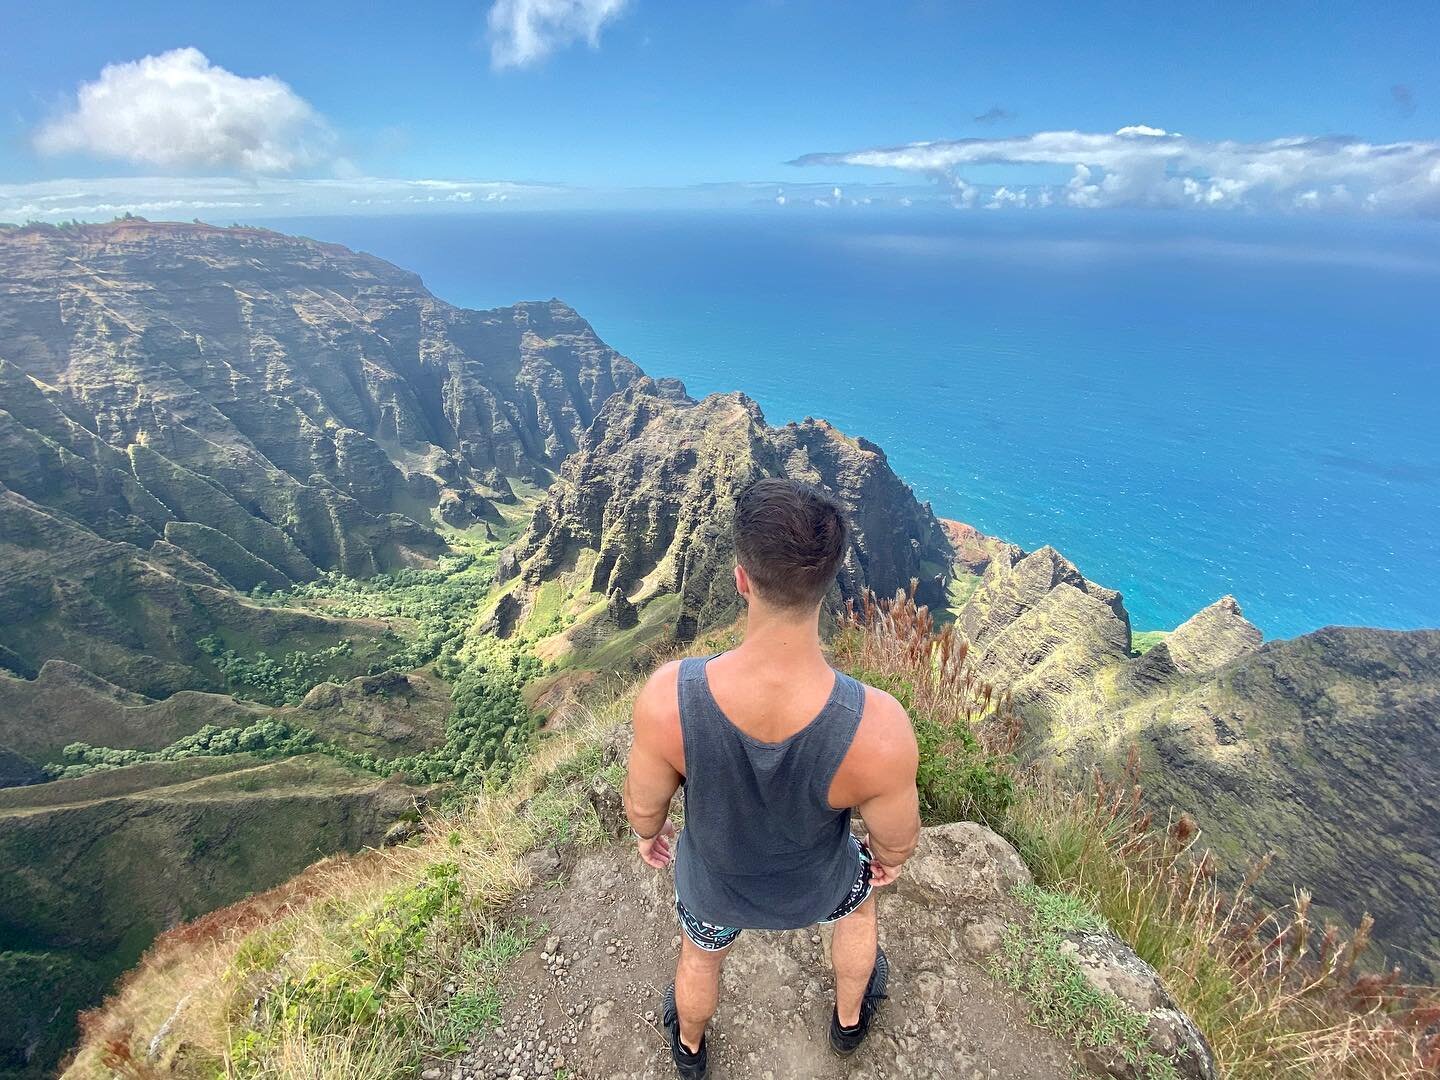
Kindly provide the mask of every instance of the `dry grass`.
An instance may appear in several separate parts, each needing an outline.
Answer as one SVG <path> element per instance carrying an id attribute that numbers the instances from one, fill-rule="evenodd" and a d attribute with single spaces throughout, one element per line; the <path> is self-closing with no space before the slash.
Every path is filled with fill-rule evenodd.
<path id="1" fill-rule="evenodd" d="M 987 753 L 1000 759 L 1014 752 L 1022 735 L 1022 724 L 1006 692 L 980 677 L 969 657 L 970 644 L 953 622 L 938 628 L 927 607 L 913 602 L 918 582 L 912 579 L 908 593 L 898 593 L 893 600 L 879 600 L 867 591 L 858 606 L 849 602 L 842 628 L 846 633 L 837 643 L 837 656 L 849 669 L 874 672 L 887 679 L 898 677 L 905 681 L 908 702 L 912 709 L 943 719 L 957 732 L 971 732 Z"/>
<path id="2" fill-rule="evenodd" d="M 1145 807 L 1135 755 L 1114 782 L 1096 773 L 1083 793 L 1069 793 L 1043 774 L 1032 774 L 1015 806 L 1010 832 L 1042 883 L 1080 895 L 1159 972 L 1178 1002 L 1204 1030 L 1226 1075 L 1238 1078 L 1300 1077 L 1311 1078 L 1434 1077 L 1440 1070 L 1440 1001 L 1431 989 L 1405 985 L 1398 969 L 1383 973 L 1365 970 L 1373 924 L 1367 915 L 1355 929 L 1312 924 L 1310 895 L 1301 889 L 1290 907 L 1271 910 L 1256 901 L 1251 890 L 1271 862 L 1264 859 L 1230 887 L 1223 887 L 1212 855 L 1198 845 L 1199 832 L 1185 813 L 1160 825 Z"/>

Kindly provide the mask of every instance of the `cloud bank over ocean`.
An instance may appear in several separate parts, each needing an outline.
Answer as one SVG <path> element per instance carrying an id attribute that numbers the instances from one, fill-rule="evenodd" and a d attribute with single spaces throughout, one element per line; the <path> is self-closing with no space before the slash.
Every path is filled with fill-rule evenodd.
<path id="1" fill-rule="evenodd" d="M 923 175 L 942 185 L 958 208 L 1041 208 L 1058 205 L 1087 209 L 1118 207 L 1159 207 L 1181 209 L 1235 208 L 1294 211 L 1369 212 L 1398 215 L 1440 216 L 1440 142 L 1420 140 L 1380 144 L 1349 136 L 1299 136 L 1260 141 L 1197 139 L 1149 125 L 1130 125 L 1110 134 L 1060 130 L 997 138 L 966 138 L 803 155 L 790 164 L 813 167 L 853 166 L 896 170 Z M 985 187 L 976 182 L 976 170 L 1005 166 L 1011 171 L 1071 170 L 1063 184 L 1044 180 Z"/>

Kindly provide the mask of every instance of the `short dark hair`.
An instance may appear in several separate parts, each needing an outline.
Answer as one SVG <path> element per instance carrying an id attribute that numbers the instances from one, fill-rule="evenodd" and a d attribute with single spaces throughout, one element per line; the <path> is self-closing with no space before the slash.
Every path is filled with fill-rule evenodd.
<path id="1" fill-rule="evenodd" d="M 819 605 L 833 580 L 846 552 L 847 531 L 842 509 L 832 497 L 805 483 L 783 478 L 767 478 L 754 482 L 737 498 L 733 530 L 737 557 L 762 600 L 781 608 L 804 608 Z"/>

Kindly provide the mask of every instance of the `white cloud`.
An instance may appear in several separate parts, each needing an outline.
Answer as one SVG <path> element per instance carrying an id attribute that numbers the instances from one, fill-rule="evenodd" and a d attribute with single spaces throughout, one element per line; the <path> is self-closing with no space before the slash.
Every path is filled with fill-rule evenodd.
<path id="1" fill-rule="evenodd" d="M 1008 183 L 1002 195 L 991 191 L 985 205 L 1026 207 L 1055 203 L 1088 208 L 1143 206 L 1347 211 L 1358 210 L 1440 217 L 1440 141 L 1374 144 L 1350 137 L 1294 137 L 1255 142 L 1199 140 L 1145 125 L 1131 125 L 1112 134 L 1057 131 L 1005 138 L 971 138 L 833 153 L 808 154 L 791 163 L 801 165 L 848 165 L 898 169 L 927 175 L 953 189 L 959 205 L 976 205 L 976 169 L 1004 165 L 1012 175 L 1017 169 L 1067 166 L 1073 171 L 1067 182 Z"/>
<path id="2" fill-rule="evenodd" d="M 285 172 L 327 160 L 334 140 L 320 115 L 285 83 L 274 76 L 243 77 L 214 65 L 196 48 L 181 48 L 135 61 L 105 66 L 96 80 L 80 85 L 72 108 L 41 127 L 33 139 L 38 152 L 49 155 L 76 153 L 168 169 L 232 169 L 255 173 Z"/>
<path id="3" fill-rule="evenodd" d="M 583 40 L 593 48 L 598 47 L 601 27 L 622 13 L 629 0 L 495 0 L 487 19 L 491 40 L 491 65 L 497 69 L 531 66 L 555 50 Z"/>
<path id="4" fill-rule="evenodd" d="M 1123 136 L 1166 137 L 1176 133 L 1172 133 L 1160 128 L 1141 124 L 1124 126 L 1117 130 L 1116 135 Z"/>

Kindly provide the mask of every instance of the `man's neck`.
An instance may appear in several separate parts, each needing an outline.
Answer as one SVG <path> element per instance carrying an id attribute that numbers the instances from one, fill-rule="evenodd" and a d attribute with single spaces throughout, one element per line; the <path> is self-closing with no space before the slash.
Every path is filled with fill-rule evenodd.
<path id="1" fill-rule="evenodd" d="M 733 653 L 747 664 L 796 670 L 812 665 L 828 665 L 821 647 L 818 628 L 819 610 L 797 617 L 787 612 L 780 612 L 752 603 L 749 608 L 744 637 Z"/>

